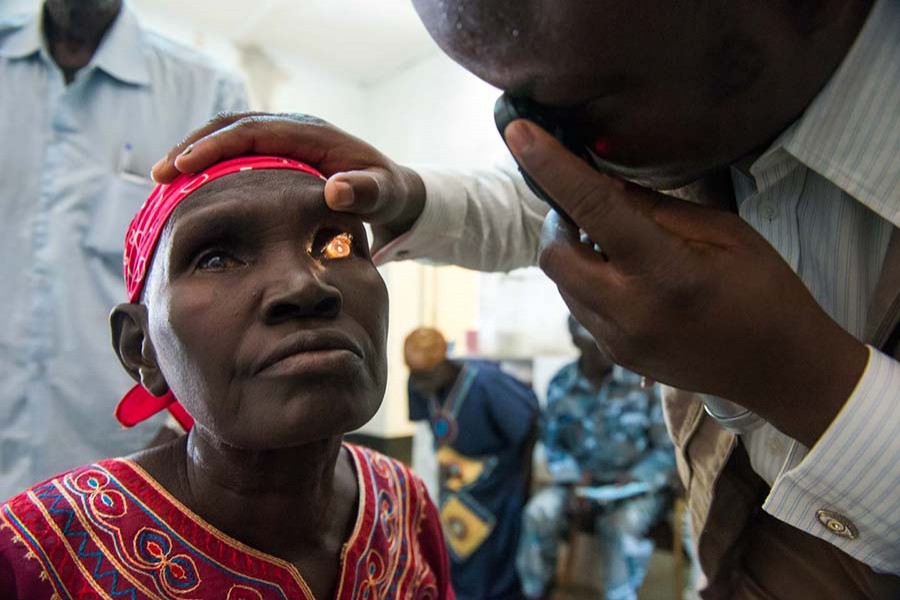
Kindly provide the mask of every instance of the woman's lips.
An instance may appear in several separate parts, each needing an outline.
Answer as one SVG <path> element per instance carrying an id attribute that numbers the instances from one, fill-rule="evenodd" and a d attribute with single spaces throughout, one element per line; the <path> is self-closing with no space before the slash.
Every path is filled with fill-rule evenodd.
<path id="1" fill-rule="evenodd" d="M 360 345 L 342 332 L 331 330 L 312 330 L 299 332 L 280 340 L 272 351 L 261 360 L 254 371 L 258 374 L 298 374 L 304 372 L 324 372 L 351 366 L 363 360 L 363 353 Z"/>
<path id="2" fill-rule="evenodd" d="M 315 374 L 332 373 L 353 368 L 362 362 L 361 357 L 349 350 L 343 349 L 321 350 L 303 351 L 286 356 L 259 371 L 257 375 L 269 377 L 292 376 L 307 374 Z"/>

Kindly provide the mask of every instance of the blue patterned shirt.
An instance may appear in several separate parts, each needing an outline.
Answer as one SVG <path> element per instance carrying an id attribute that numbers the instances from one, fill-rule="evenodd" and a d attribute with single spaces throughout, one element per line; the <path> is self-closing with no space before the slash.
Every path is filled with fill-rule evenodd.
<path id="1" fill-rule="evenodd" d="M 581 481 L 583 473 L 590 472 L 593 483 L 609 483 L 627 475 L 659 487 L 664 485 L 674 468 L 674 455 L 664 422 L 658 388 L 643 389 L 638 375 L 616 366 L 597 391 L 581 372 L 576 361 L 562 368 L 549 383 L 543 438 L 550 473 L 556 483 L 575 483 Z"/>

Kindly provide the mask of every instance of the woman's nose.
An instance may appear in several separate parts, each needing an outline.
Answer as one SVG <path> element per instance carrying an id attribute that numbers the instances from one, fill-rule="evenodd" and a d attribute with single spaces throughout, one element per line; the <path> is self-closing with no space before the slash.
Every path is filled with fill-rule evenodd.
<path id="1" fill-rule="evenodd" d="M 305 318 L 334 318 L 340 313 L 343 302 L 341 291 L 322 280 L 311 265 L 293 265 L 273 275 L 273 279 L 262 305 L 262 317 L 267 324 L 276 324 L 290 319 Z"/>

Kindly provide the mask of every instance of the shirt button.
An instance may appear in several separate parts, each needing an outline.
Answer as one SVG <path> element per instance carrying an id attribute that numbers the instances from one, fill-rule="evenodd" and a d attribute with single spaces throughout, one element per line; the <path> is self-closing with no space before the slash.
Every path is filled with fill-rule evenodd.
<path id="1" fill-rule="evenodd" d="M 760 205 L 760 212 L 762 216 L 766 219 L 770 221 L 774 219 L 778 216 L 778 211 L 776 207 L 773 203 L 769 202 L 765 202 Z"/>
<path id="2" fill-rule="evenodd" d="M 817 510 L 816 515 L 820 523 L 831 532 L 836 535 L 849 539 L 856 539 L 858 536 L 858 532 L 852 521 L 840 514 L 826 510 Z"/>
<path id="3" fill-rule="evenodd" d="M 783 445 L 780 441 L 776 440 L 770 440 L 767 445 L 770 452 L 775 455 L 781 455 L 784 451 Z"/>

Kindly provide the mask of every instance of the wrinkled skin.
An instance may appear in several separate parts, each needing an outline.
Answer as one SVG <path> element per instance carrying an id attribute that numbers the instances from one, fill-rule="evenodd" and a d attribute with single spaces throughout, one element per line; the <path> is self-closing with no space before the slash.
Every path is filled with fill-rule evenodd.
<path id="1" fill-rule="evenodd" d="M 170 493 L 214 526 L 250 546 L 294 563 L 318 597 L 332 597 L 337 583 L 340 552 L 355 522 L 358 494 L 357 480 L 349 457 L 341 447 L 342 435 L 368 422 L 381 404 L 386 380 L 387 290 L 369 255 L 366 235 L 359 217 L 332 212 L 325 206 L 320 179 L 296 172 L 258 170 L 218 178 L 190 196 L 176 209 L 159 241 L 141 304 L 120 304 L 112 314 L 114 345 L 126 370 L 155 396 L 171 390 L 196 420 L 188 437 L 134 457 Z"/>
<path id="2" fill-rule="evenodd" d="M 579 0 L 498 0 L 416 0 L 412 2 L 435 41 L 448 55 L 477 76 L 499 88 L 561 111 L 563 118 L 587 138 L 601 140 L 606 150 L 603 170 L 658 189 L 669 189 L 685 185 L 712 170 L 732 163 L 766 145 L 805 108 L 827 78 L 843 48 L 834 43 L 824 60 L 812 60 L 822 51 L 808 43 L 809 18 L 789 12 L 781 5 L 747 0 L 728 3 L 596 0 L 587 3 Z M 784 85 L 786 72 L 795 68 L 790 85 Z"/>
<path id="3" fill-rule="evenodd" d="M 380 404 L 387 376 L 384 353 L 387 324 L 387 295 L 384 283 L 368 256 L 365 232 L 359 219 L 329 211 L 321 199 L 321 183 L 311 177 L 287 171 L 264 171 L 228 176 L 203 187 L 178 208 L 162 241 L 155 259 L 147 291 L 150 334 L 167 383 L 190 412 L 200 415 L 200 424 L 234 446 L 253 448 L 276 448 L 354 430 L 369 420 Z M 267 377 L 258 372 L 260 359 L 287 337 L 318 330 L 343 337 L 360 354 L 339 359 L 340 369 L 315 364 L 286 377 Z M 353 235 L 354 253 L 345 258 L 327 259 L 321 253 L 324 245 L 343 231 Z M 198 253 L 212 248 L 221 254 L 219 268 L 201 269 L 196 263 Z M 292 188 L 289 181 L 311 179 L 313 185 Z M 260 205 L 252 211 L 244 209 L 249 202 Z"/>

